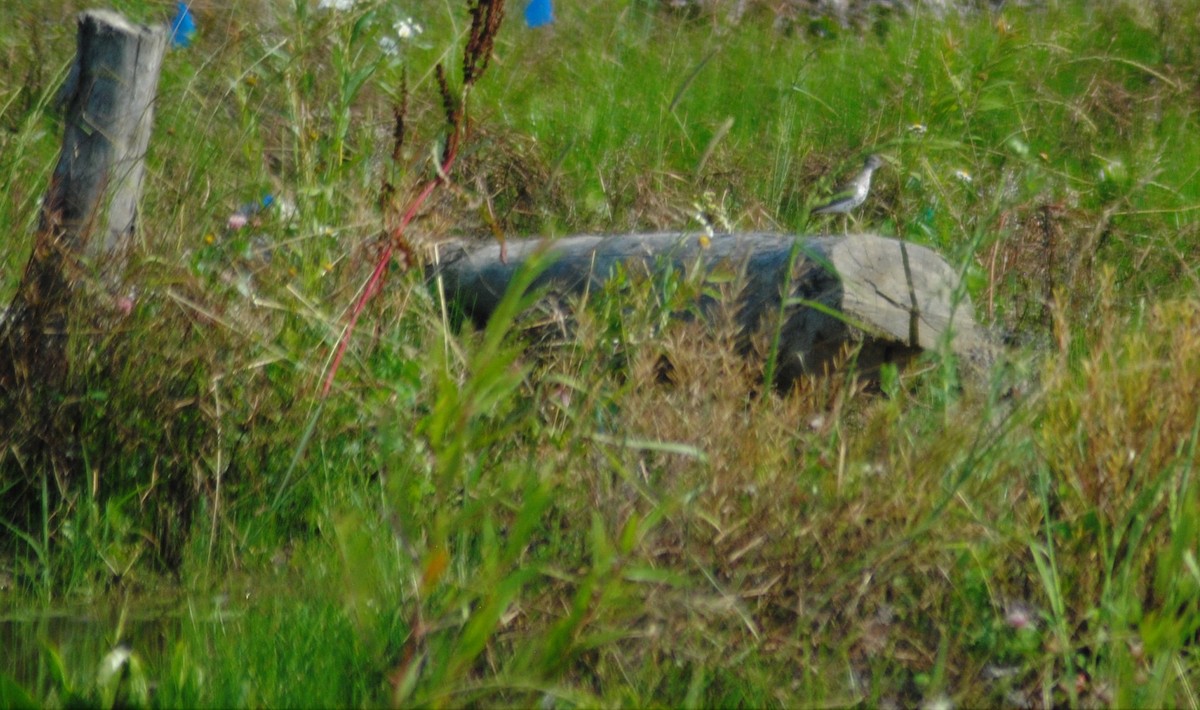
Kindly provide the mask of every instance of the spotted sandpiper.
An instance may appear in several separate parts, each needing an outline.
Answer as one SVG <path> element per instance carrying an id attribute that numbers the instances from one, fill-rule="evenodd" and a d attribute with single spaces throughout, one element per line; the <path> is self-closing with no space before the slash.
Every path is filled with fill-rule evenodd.
<path id="1" fill-rule="evenodd" d="M 873 172 L 883 165 L 883 161 L 879 156 L 873 154 L 867 157 L 862 170 L 848 183 L 839 189 L 827 203 L 811 210 L 812 215 L 821 214 L 848 213 L 860 206 L 868 196 Z"/>

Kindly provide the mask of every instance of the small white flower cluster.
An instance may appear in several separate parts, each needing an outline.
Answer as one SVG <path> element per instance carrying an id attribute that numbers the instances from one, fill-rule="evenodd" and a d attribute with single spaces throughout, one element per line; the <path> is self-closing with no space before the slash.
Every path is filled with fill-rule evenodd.
<path id="1" fill-rule="evenodd" d="M 385 54 L 391 56 L 399 55 L 402 43 L 413 40 L 423 33 L 423 27 L 411 17 L 406 17 L 392 23 L 393 34 L 381 37 L 379 41 L 380 47 Z M 328 9 L 338 11 L 345 11 L 353 9 L 364 0 L 319 0 L 317 9 Z"/>
<path id="2" fill-rule="evenodd" d="M 404 39 L 408 39 L 416 36 L 422 33 L 423 29 L 420 24 L 416 23 L 411 17 L 396 22 L 393 26 L 399 38 Z"/>
<path id="3" fill-rule="evenodd" d="M 380 46 L 384 53 L 393 56 L 398 55 L 400 51 L 400 43 L 415 38 L 423 32 L 423 27 L 412 18 L 408 17 L 393 23 L 394 36 L 385 36 L 380 39 Z"/>

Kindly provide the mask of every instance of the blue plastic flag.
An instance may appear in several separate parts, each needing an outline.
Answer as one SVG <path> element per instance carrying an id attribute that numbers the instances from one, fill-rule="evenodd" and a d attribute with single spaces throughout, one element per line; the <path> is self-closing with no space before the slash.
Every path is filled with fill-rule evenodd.
<path id="1" fill-rule="evenodd" d="M 185 2 L 178 2 L 176 15 L 171 22 L 171 42 L 174 47 L 187 48 L 198 30 L 193 16 Z"/>
<path id="2" fill-rule="evenodd" d="M 552 23 L 554 19 L 551 0 L 531 0 L 524 11 L 524 15 L 528 26 L 532 28 L 537 28 Z"/>

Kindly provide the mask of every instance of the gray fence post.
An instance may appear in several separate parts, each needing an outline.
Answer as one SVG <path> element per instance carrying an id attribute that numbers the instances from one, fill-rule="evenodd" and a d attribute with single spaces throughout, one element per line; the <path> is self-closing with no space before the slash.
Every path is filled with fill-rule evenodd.
<path id="1" fill-rule="evenodd" d="M 65 127 L 61 153 L 43 202 L 32 252 L 8 312 L 0 311 L 0 487 L 5 491 L 0 516 L 21 529 L 46 509 L 47 497 L 67 498 L 80 466 L 76 455 L 78 433 L 68 372 L 68 333 L 72 310 L 111 306 L 112 292 L 122 278 L 134 233 L 160 70 L 168 42 L 167 27 L 134 25 L 112 11 L 88 11 L 78 17 L 77 55 L 58 100 L 64 111 Z M 87 297 L 102 293 L 99 301 Z"/>
<path id="2" fill-rule="evenodd" d="M 112 289 L 125 265 L 134 231 L 160 70 L 168 41 L 167 27 L 135 25 L 114 12 L 99 10 L 82 13 L 78 19 L 77 53 L 67 81 L 58 97 L 66 115 L 62 150 L 43 204 L 39 228 L 34 237 L 34 248 L 15 297 L 0 328 L 0 394 L 11 395 L 60 386 L 67 369 L 65 346 L 68 308 L 86 283 L 97 283 Z"/>

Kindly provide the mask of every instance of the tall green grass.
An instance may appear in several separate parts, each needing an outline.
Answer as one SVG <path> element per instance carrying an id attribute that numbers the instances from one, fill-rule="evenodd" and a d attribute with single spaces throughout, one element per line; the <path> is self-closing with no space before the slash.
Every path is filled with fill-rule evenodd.
<path id="1" fill-rule="evenodd" d="M 198 4 L 198 42 L 166 58 L 139 229 L 147 244 L 130 271 L 137 298 L 132 316 L 97 335 L 82 314 L 72 344 L 86 481 L 74 481 L 65 500 L 49 489 L 37 526 L 5 528 L 3 615 L 59 600 L 136 608 L 159 596 L 171 598 L 160 646 L 97 614 L 94 645 L 49 637 L 20 641 L 36 663 L 0 667 L 0 704 L 325 705 L 802 705 L 868 703 L 1195 705 L 1197 606 L 1197 273 L 1196 4 L 1061 3 L 945 17 L 874 14 L 860 28 L 796 21 L 782 32 L 765 4 L 734 25 L 722 13 L 677 16 L 651 3 L 560 3 L 551 29 L 526 29 L 514 4 L 488 74 L 470 97 L 471 128 L 453 179 L 409 231 L 415 245 L 443 239 L 695 227 L 696 204 L 715 202 L 737 228 L 841 232 L 841 223 L 810 220 L 807 209 L 872 151 L 888 158 L 856 226 L 935 246 L 961 269 L 980 316 L 1014 347 L 1003 367 L 965 384 L 952 357 L 936 353 L 871 389 L 846 369 L 783 393 L 764 391 L 762 367 L 736 357 L 732 325 L 672 321 L 699 295 L 732 288 L 688 273 L 623 276 L 585 299 L 571 325 L 513 295 L 483 331 L 451 329 L 441 291 L 399 263 L 363 318 L 329 399 L 319 399 L 319 380 L 385 231 L 443 139 L 432 64 L 456 65 L 466 15 L 459 3 L 428 0 L 402 8 L 426 29 L 392 58 L 378 48 L 401 9 L 377 2 L 340 14 L 309 3 Z M 13 292 L 62 130 L 50 104 L 74 37 L 67 3 L 1 8 L 0 220 L 14 237 L 0 246 L 0 298 Z M 225 229 L 228 214 L 268 192 L 293 204 L 240 232 Z M 125 638 L 135 645 L 119 673 L 100 678 L 101 652 Z M 393 162 L 393 109 L 407 82 L 407 141 Z M 125 3 L 118 9 L 146 21 L 171 14 L 164 4 Z M 6 441 L 5 461 L 19 463 L 20 441 Z"/>

